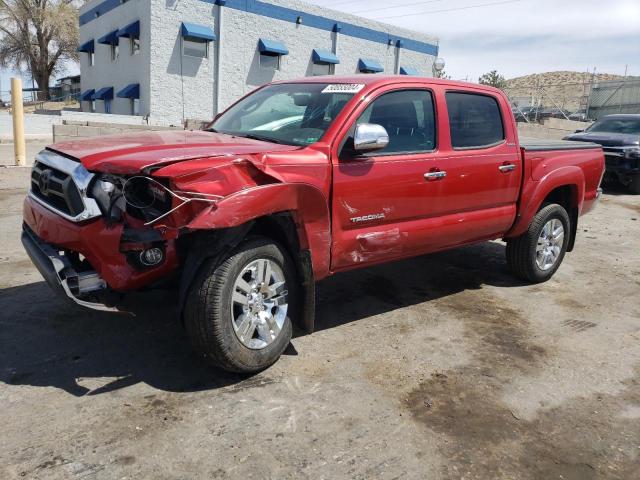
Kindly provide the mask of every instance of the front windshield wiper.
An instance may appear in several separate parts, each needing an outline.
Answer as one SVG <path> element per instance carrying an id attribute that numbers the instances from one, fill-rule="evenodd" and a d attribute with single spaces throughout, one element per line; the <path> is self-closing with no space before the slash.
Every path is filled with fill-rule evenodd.
<path id="1" fill-rule="evenodd" d="M 236 136 L 252 139 L 260 141 L 264 141 L 279 144 L 290 145 L 290 144 L 281 140 L 270 137 L 247 133 L 242 133 L 244 134 L 233 134 Z"/>

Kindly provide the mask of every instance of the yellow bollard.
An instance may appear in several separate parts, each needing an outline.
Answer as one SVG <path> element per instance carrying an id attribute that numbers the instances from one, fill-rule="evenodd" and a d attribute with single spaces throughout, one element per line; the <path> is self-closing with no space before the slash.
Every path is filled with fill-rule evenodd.
<path id="1" fill-rule="evenodd" d="M 20 166 L 26 166 L 26 151 L 24 132 L 24 114 L 23 109 L 22 86 L 21 78 L 11 78 L 11 108 L 13 119 L 13 133 L 15 160 L 15 165 Z"/>

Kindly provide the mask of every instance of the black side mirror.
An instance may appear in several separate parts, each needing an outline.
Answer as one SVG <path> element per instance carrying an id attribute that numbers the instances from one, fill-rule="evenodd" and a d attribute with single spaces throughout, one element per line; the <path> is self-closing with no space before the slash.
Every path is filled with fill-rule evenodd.
<path id="1" fill-rule="evenodd" d="M 584 132 L 584 129 L 578 129 L 573 133 L 580 133 Z"/>

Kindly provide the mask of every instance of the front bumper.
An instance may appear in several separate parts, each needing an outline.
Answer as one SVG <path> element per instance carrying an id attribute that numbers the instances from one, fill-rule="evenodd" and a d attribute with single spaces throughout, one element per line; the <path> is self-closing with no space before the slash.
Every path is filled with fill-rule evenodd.
<path id="1" fill-rule="evenodd" d="M 34 263 L 48 281 L 53 280 L 53 284 L 58 283 L 57 265 L 53 267 L 55 275 L 50 272 L 50 267 L 44 269 L 44 273 L 38 265 L 56 263 L 50 259 L 52 252 L 59 257 L 58 251 L 73 252 L 82 255 L 91 267 L 106 284 L 109 290 L 120 292 L 134 291 L 147 286 L 169 275 L 176 270 L 178 263 L 174 240 L 166 240 L 166 253 L 163 263 L 153 268 L 139 270 L 128 262 L 126 248 L 123 223 L 108 226 L 102 217 L 84 222 L 77 223 L 66 220 L 27 196 L 23 206 L 23 219 L 28 233 L 25 246 Z M 74 294 L 71 283 L 67 282 Z"/>
<path id="2" fill-rule="evenodd" d="M 609 181 L 621 181 L 622 183 L 626 183 L 634 176 L 640 174 L 640 159 L 636 158 L 628 158 L 619 152 L 605 151 L 605 179 Z"/>
<path id="3" fill-rule="evenodd" d="M 78 272 L 64 255 L 60 255 L 54 248 L 44 242 L 34 234 L 28 226 L 24 225 L 21 240 L 27 253 L 36 267 L 50 287 L 56 292 L 82 306 L 98 310 L 109 311 L 119 311 L 114 307 L 109 307 L 103 303 L 93 302 L 82 298 L 88 295 L 95 295 L 107 290 L 106 282 L 93 270 Z"/>

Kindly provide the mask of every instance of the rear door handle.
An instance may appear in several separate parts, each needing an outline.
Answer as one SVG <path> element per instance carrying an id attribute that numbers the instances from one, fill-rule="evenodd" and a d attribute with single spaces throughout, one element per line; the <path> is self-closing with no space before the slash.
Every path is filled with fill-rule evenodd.
<path id="1" fill-rule="evenodd" d="M 503 164 L 505 165 L 501 165 L 497 168 L 499 168 L 500 172 L 505 173 L 511 172 L 511 171 L 515 170 L 516 166 L 515 164 Z"/>
<path id="2" fill-rule="evenodd" d="M 446 171 L 434 171 L 432 172 L 428 172 L 424 174 L 424 178 L 428 180 L 435 180 L 440 179 L 446 177 Z"/>

